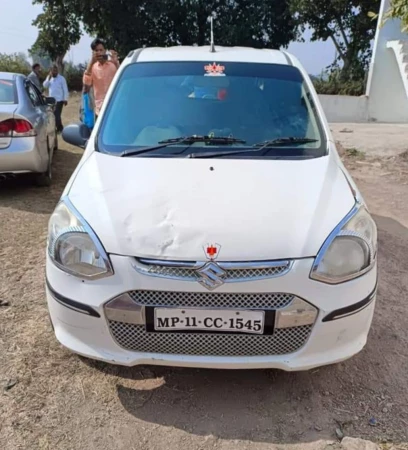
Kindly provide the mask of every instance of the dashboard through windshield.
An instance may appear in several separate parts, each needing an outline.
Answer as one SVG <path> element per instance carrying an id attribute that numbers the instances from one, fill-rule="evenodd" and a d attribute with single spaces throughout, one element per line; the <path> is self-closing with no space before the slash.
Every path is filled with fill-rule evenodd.
<path id="1" fill-rule="evenodd" d="M 274 64 L 220 62 L 215 63 L 195 62 L 157 62 L 135 63 L 125 68 L 118 81 L 101 120 L 97 143 L 98 151 L 115 155 L 131 154 L 141 157 L 182 157 L 220 150 L 226 157 L 240 158 L 244 157 L 261 158 L 278 157 L 283 158 L 324 156 L 327 152 L 327 145 L 320 120 L 301 72 L 296 67 Z M 252 150 L 260 147 L 261 143 L 278 142 L 290 138 L 290 142 L 283 145 L 264 145 L 261 152 Z M 202 136 L 206 139 L 190 139 L 194 136 Z M 160 145 L 171 140 L 172 145 Z M 234 150 L 229 156 L 225 150 Z M 241 149 L 249 152 L 234 152 Z"/>

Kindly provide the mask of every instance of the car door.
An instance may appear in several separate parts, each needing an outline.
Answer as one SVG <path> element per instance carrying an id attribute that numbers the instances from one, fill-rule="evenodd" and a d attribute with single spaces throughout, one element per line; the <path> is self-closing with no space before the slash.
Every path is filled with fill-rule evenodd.
<path id="1" fill-rule="evenodd" d="M 47 108 L 40 94 L 33 84 L 27 78 L 25 81 L 25 88 L 28 98 L 28 117 L 36 131 L 37 134 L 36 139 L 36 146 L 43 160 L 48 163 L 48 148 L 47 144 L 49 121 L 49 117 Z M 52 148 L 52 142 L 50 142 L 50 148 Z"/>
<path id="2" fill-rule="evenodd" d="M 40 99 L 41 103 L 41 108 L 46 115 L 47 119 L 47 133 L 49 140 L 50 146 L 51 148 L 56 136 L 56 124 L 54 110 L 54 106 L 47 104 L 45 96 L 41 93 L 35 85 L 33 85 Z"/>

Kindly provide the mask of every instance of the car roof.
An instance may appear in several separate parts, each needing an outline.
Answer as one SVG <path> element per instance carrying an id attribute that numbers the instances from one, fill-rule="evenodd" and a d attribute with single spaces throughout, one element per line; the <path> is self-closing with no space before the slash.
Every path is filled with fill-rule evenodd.
<path id="1" fill-rule="evenodd" d="M 211 46 L 174 46 L 172 47 L 149 47 L 130 53 L 128 58 L 128 62 L 148 62 L 171 61 L 201 61 L 205 62 L 214 61 L 232 62 L 261 63 L 291 65 L 291 61 L 285 52 L 269 49 L 258 49 L 246 47 L 229 47 L 215 46 L 215 52 L 211 52 Z"/>
<path id="2" fill-rule="evenodd" d="M 0 78 L 4 80 L 11 81 L 12 81 L 19 77 L 26 77 L 22 74 L 15 73 L 9 72 L 0 72 Z"/>

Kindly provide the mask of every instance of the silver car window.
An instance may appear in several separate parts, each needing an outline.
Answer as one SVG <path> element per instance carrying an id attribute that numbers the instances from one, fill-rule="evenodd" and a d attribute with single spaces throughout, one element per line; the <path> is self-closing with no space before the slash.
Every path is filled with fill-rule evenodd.
<path id="1" fill-rule="evenodd" d="M 17 102 L 16 94 L 15 83 L 14 81 L 0 79 L 0 104 L 16 104 Z"/>

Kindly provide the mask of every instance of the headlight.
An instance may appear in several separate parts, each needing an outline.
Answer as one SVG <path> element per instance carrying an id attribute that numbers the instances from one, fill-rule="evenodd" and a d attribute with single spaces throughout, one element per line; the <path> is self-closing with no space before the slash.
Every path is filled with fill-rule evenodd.
<path id="1" fill-rule="evenodd" d="M 345 218 L 330 235 L 322 247 L 317 256 L 311 274 L 311 278 L 320 281 L 331 284 L 338 284 L 358 277 L 370 270 L 374 264 L 377 253 L 377 229 L 374 221 L 364 206 L 358 205 Z"/>
<path id="2" fill-rule="evenodd" d="M 112 275 L 113 271 L 108 257 L 106 253 L 94 232 L 66 198 L 56 208 L 49 221 L 48 236 L 48 252 L 55 265 L 66 272 L 79 277 L 89 279 L 96 279 Z"/>

